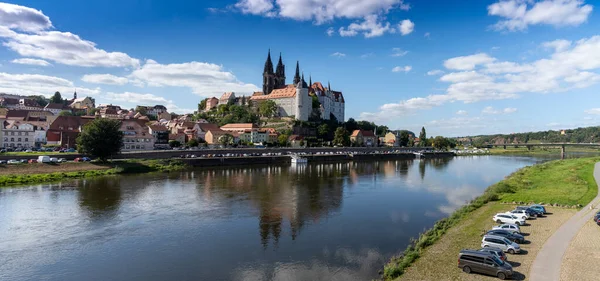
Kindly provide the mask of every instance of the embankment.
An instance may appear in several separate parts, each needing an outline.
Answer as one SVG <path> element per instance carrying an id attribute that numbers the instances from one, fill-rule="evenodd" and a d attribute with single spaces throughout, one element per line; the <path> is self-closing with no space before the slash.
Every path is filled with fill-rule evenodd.
<path id="1" fill-rule="evenodd" d="M 513 202 L 524 204 L 532 202 L 561 206 L 556 212 L 566 216 L 560 216 L 563 220 L 573 214 L 575 209 L 588 203 L 596 196 L 598 189 L 593 177 L 593 167 L 600 158 L 581 158 L 575 159 L 553 161 L 523 168 L 488 188 L 483 194 L 457 210 L 452 215 L 435 223 L 433 227 L 414 239 L 402 254 L 393 258 L 384 268 L 384 280 L 391 280 L 455 280 L 465 276 L 455 267 L 458 250 L 465 248 L 473 248 L 480 244 L 482 231 L 490 228 L 493 223 L 490 218 L 497 212 L 508 211 L 514 208 Z M 539 224 L 544 227 L 538 230 L 532 229 L 530 234 L 537 232 L 546 234 L 535 234 L 537 240 L 526 238 L 533 241 L 528 254 L 534 256 L 547 237 L 560 226 L 560 222 L 554 225 L 550 222 L 557 222 L 559 217 L 549 216 L 531 224 Z M 531 259 L 523 259 L 515 270 L 527 269 L 530 265 Z M 521 272 L 521 277 L 525 277 L 528 272 Z M 573 212 L 562 211 L 565 207 Z M 486 276 L 476 275 L 480 279 Z"/>

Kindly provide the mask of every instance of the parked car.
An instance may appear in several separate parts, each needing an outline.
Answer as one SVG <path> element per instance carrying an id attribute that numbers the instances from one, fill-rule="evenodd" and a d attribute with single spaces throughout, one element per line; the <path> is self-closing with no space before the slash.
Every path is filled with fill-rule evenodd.
<path id="1" fill-rule="evenodd" d="M 521 244 L 525 241 L 523 235 L 517 233 L 513 233 L 509 231 L 500 229 L 492 229 L 485 234 L 488 235 L 492 235 L 501 236 L 506 238 L 514 242 Z"/>
<path id="2" fill-rule="evenodd" d="M 541 211 L 536 210 L 526 206 L 519 206 L 514 209 L 516 210 L 525 210 L 530 217 L 539 217 L 543 216 L 543 212 Z"/>
<path id="3" fill-rule="evenodd" d="M 84 162 L 89 162 L 92 160 L 88 157 L 83 157 L 80 159 Z"/>
<path id="4" fill-rule="evenodd" d="M 19 162 L 24 164 L 29 162 L 28 161 L 27 159 L 26 159 L 20 159 Z"/>
<path id="5" fill-rule="evenodd" d="M 503 261 L 507 261 L 508 259 L 507 255 L 506 255 L 502 249 L 490 247 L 486 247 L 488 248 L 483 248 L 477 251 L 484 252 L 488 252 L 494 255 Z"/>
<path id="6" fill-rule="evenodd" d="M 515 224 L 520 226 L 525 224 L 525 219 L 521 218 L 518 218 L 517 216 L 509 214 L 503 213 L 498 213 L 493 217 L 493 221 L 494 221 L 500 224 L 503 223 L 508 223 Z"/>
<path id="7" fill-rule="evenodd" d="M 501 224 L 503 225 L 496 226 L 491 229 L 493 230 L 497 230 L 495 229 L 510 231 L 508 232 L 515 233 L 521 233 L 520 228 L 518 225 L 512 224 Z"/>
<path id="8" fill-rule="evenodd" d="M 529 207 L 532 209 L 537 210 L 542 212 L 542 214 L 547 214 L 547 212 L 544 206 L 538 204 L 534 204 Z"/>
<path id="9" fill-rule="evenodd" d="M 7 161 L 7 164 L 20 164 L 21 162 L 17 160 L 13 159 L 11 159 Z"/>
<path id="10" fill-rule="evenodd" d="M 512 277 L 513 271 L 511 265 L 501 260 L 491 253 L 473 250 L 461 250 L 458 257 L 458 268 L 461 268 L 465 273 L 469 273 L 473 272 L 496 276 L 497 277 L 502 280 Z"/>
<path id="11" fill-rule="evenodd" d="M 49 163 L 50 161 L 50 157 L 48 156 L 38 156 L 38 160 L 37 158 L 38 163 Z"/>
<path id="12" fill-rule="evenodd" d="M 7 164 L 7 161 L 5 160 L 0 160 L 0 164 Z"/>
<path id="13" fill-rule="evenodd" d="M 77 151 L 73 148 L 70 148 L 65 151 L 66 152 L 72 153 Z"/>
<path id="14" fill-rule="evenodd" d="M 67 159 L 63 158 L 59 158 L 58 160 L 58 164 L 59 163 L 67 162 Z"/>
<path id="15" fill-rule="evenodd" d="M 52 158 L 54 157 L 50 158 L 50 162 L 53 163 L 58 163 L 58 159 L 56 158 Z"/>
<path id="16" fill-rule="evenodd" d="M 489 247 L 493 247 L 502 249 L 502 250 L 511 254 L 519 253 L 520 251 L 520 247 L 518 244 L 511 241 L 503 237 L 494 235 L 484 235 L 481 246 L 482 248 Z"/>
<path id="17" fill-rule="evenodd" d="M 28 160 L 28 162 L 29 164 L 38 163 L 37 159 L 32 159 Z"/>
<path id="18" fill-rule="evenodd" d="M 506 212 L 507 214 L 511 214 L 515 216 L 524 220 L 526 220 L 530 218 L 529 214 L 524 210 L 512 210 L 514 211 Z"/>

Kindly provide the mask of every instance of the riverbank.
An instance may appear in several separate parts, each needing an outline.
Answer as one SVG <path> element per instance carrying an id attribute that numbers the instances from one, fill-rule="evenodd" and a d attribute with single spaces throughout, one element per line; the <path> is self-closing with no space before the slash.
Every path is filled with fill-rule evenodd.
<path id="1" fill-rule="evenodd" d="M 117 160 L 105 163 L 88 162 L 78 163 L 73 162 L 59 163 L 44 163 L 9 165 L 4 165 L 0 166 L 0 187 L 14 185 L 32 183 L 45 183 L 59 180 L 109 175 L 156 172 L 165 172 L 181 170 L 187 167 L 182 161 L 178 160 Z"/>
<path id="2" fill-rule="evenodd" d="M 518 268 L 514 270 L 528 275 L 528 268 L 537 251 L 549 236 L 567 219 L 575 213 L 575 206 L 583 206 L 590 202 L 597 194 L 597 186 L 593 178 L 593 166 L 600 158 L 596 157 L 553 161 L 521 169 L 503 180 L 491 186 L 480 196 L 457 210 L 449 217 L 441 220 L 411 243 L 402 255 L 393 258 L 384 268 L 384 280 L 439 280 L 468 278 L 456 268 L 456 257 L 459 250 L 465 248 L 478 248 L 483 230 L 489 229 L 493 224 L 490 218 L 499 211 L 507 211 L 513 208 L 513 205 L 500 204 L 508 202 L 523 202 L 550 203 L 554 205 L 569 206 L 568 208 L 549 208 L 561 216 L 550 215 L 532 223 L 540 226 L 540 230 L 525 239 L 533 239 L 535 234 L 535 245 L 528 246 L 531 257 L 518 263 L 524 271 Z M 482 275 L 476 275 L 478 279 L 486 278 Z"/>

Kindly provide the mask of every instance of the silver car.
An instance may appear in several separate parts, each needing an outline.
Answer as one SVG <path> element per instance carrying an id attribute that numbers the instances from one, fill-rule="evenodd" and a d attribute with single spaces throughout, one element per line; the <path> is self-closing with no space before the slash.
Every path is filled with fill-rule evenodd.
<path id="1" fill-rule="evenodd" d="M 507 252 L 511 254 L 519 253 L 520 251 L 520 246 L 517 244 L 503 237 L 499 236 L 489 235 L 485 235 L 482 240 L 481 248 L 492 247 L 501 249 L 505 252 Z"/>
<path id="2" fill-rule="evenodd" d="M 496 226 L 492 228 L 494 230 L 499 229 L 508 231 L 512 233 L 521 233 L 520 228 L 518 225 L 512 224 L 501 224 L 503 225 Z"/>

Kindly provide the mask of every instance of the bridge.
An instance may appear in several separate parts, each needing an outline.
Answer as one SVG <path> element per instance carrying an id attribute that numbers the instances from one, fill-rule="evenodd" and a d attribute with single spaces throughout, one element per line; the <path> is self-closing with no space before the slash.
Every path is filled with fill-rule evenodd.
<path id="1" fill-rule="evenodd" d="M 497 147 L 502 146 L 505 150 L 507 146 L 520 147 L 527 147 L 528 150 L 531 150 L 532 147 L 560 147 L 561 149 L 561 159 L 564 159 L 565 155 L 565 147 L 567 146 L 578 147 L 599 147 L 600 149 L 600 143 L 537 143 L 533 144 L 527 143 L 513 143 L 509 144 L 494 144 L 491 146 Z"/>

